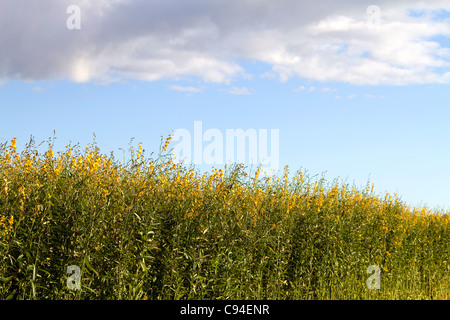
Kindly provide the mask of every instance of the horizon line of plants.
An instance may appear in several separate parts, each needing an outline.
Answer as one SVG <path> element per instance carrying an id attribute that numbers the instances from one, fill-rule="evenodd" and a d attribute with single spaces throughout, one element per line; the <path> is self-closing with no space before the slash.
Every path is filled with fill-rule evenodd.
<path id="1" fill-rule="evenodd" d="M 32 138 L 21 153 L 17 151 L 16 139 L 0 145 L 0 299 L 449 299 L 450 286 L 449 245 L 450 215 L 445 211 L 407 205 L 395 194 L 375 195 L 374 184 L 359 188 L 337 180 L 314 179 L 301 169 L 289 179 L 289 166 L 285 167 L 283 176 L 264 176 L 260 167 L 252 171 L 237 163 L 203 173 L 190 166 L 174 162 L 168 149 L 171 139 L 170 135 L 162 144 L 157 155 L 146 156 L 141 144 L 135 149 L 130 146 L 130 161 L 124 163 L 102 154 L 94 142 L 81 151 L 79 146 L 67 145 L 65 150 L 55 154 L 50 140 L 46 152 L 41 153 Z M 69 289 L 67 267 L 77 265 L 81 270 L 80 290 Z M 381 271 L 380 289 L 368 289 L 368 266 L 378 266 Z"/>

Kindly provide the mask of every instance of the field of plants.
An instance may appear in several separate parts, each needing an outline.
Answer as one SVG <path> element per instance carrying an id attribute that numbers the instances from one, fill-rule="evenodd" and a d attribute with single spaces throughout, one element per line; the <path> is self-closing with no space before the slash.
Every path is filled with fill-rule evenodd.
<path id="1" fill-rule="evenodd" d="M 68 145 L 63 152 L 54 152 L 51 140 L 43 153 L 32 139 L 21 152 L 17 151 L 15 139 L 0 146 L 0 299 L 450 299 L 449 229 L 450 215 L 446 212 L 408 206 L 396 194 L 374 194 L 372 183 L 362 187 L 355 187 L 338 180 L 332 181 L 311 177 L 303 170 L 290 175 L 288 166 L 284 170 L 284 175 L 267 177 L 257 168 L 250 170 L 239 163 L 202 174 L 194 167 L 172 162 L 169 149 L 170 137 L 161 143 L 160 150 L 147 156 L 141 145 L 128 151 L 130 159 L 127 163 L 101 153 L 95 142 L 85 148 Z M 67 267 L 77 265 L 81 272 L 79 291 L 69 287 Z M 368 266 L 377 266 L 380 270 L 380 289 L 368 289 Z"/>

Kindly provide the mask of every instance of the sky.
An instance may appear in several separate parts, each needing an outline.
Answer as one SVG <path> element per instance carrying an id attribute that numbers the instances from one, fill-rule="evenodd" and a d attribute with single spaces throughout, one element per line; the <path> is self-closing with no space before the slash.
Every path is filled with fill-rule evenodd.
<path id="1" fill-rule="evenodd" d="M 123 156 L 122 150 L 141 142 L 147 153 L 158 151 L 162 138 L 175 133 L 171 146 L 184 151 L 180 153 L 200 168 L 222 167 L 226 159 L 238 158 L 238 144 L 228 132 L 249 136 L 243 162 L 249 166 L 260 163 L 281 171 L 287 163 L 292 173 L 302 168 L 312 175 L 324 175 L 327 180 L 341 179 L 360 187 L 373 182 L 377 193 L 396 192 L 407 204 L 450 209 L 450 89 L 450 1 L 364 1 L 230 0 L 226 1 L 78 0 L 0 0 L 0 143 L 16 138 L 22 147 L 33 137 L 39 143 L 56 135 L 55 147 L 63 149 L 68 143 L 86 145 L 95 141 L 103 153 Z M 257 150 L 255 163 L 250 160 L 251 150 Z M 227 149 L 231 139 L 235 146 Z"/>

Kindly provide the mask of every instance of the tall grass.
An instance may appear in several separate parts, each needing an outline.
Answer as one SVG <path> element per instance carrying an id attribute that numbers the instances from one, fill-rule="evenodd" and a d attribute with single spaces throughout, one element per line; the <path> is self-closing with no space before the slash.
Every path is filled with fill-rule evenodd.
<path id="1" fill-rule="evenodd" d="M 69 145 L 55 156 L 50 142 L 47 152 L 40 153 L 33 140 L 19 154 L 15 139 L 0 147 L 0 299 L 448 299 L 450 290 L 449 235 L 450 214 L 425 208 L 411 208 L 395 195 L 375 195 L 372 184 L 360 189 L 335 180 L 331 182 L 312 178 L 301 170 L 289 179 L 289 167 L 285 168 L 284 177 L 262 177 L 260 169 L 248 174 L 243 165 L 237 164 L 203 174 L 188 166 L 173 162 L 168 151 L 170 136 L 156 155 L 146 156 L 141 144 L 137 150 L 130 149 L 130 161 L 124 164 L 110 156 L 103 155 L 94 143 L 83 150 Z M 68 289 L 66 268 L 76 264 L 81 270 L 81 290 Z M 370 275 L 366 271 L 371 264 L 381 269 L 380 289 L 368 289 L 366 282 Z"/>

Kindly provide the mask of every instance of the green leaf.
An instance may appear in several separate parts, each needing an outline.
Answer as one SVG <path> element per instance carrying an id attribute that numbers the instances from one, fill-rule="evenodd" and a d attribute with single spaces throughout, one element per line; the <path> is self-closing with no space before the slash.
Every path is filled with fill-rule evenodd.
<path id="1" fill-rule="evenodd" d="M 11 276 L 9 277 L 4 278 L 4 277 L 1 278 L 2 282 L 7 282 L 13 279 L 15 277 L 13 276 Z"/>
<path id="2" fill-rule="evenodd" d="M 144 273 L 145 273 L 149 270 L 148 269 L 145 264 L 144 261 L 141 261 L 140 264 Z"/>
<path id="3" fill-rule="evenodd" d="M 98 276 L 99 276 L 99 273 L 94 269 L 90 263 L 89 258 L 89 256 L 86 256 L 84 259 L 85 264 L 87 268 L 93 272 Z"/>
<path id="4" fill-rule="evenodd" d="M 16 292 L 16 290 L 14 290 L 11 294 L 7 296 L 5 300 L 12 300 Z"/>

